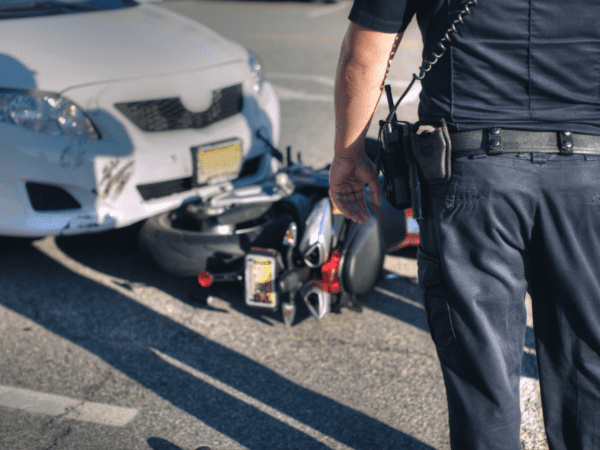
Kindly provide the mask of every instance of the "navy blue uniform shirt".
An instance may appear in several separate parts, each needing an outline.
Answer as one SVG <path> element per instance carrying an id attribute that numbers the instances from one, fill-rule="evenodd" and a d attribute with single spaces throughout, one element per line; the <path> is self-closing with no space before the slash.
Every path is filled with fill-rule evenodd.
<path id="1" fill-rule="evenodd" d="M 452 38 L 450 49 L 423 79 L 419 116 L 423 119 L 444 116 L 452 132 L 485 128 L 493 126 L 516 129 L 553 131 L 566 130 L 581 133 L 600 135 L 600 0 L 480 0 Z M 459 0 L 355 0 L 348 19 L 366 28 L 389 33 L 403 32 L 415 14 L 424 39 L 424 56 L 431 61 L 431 50 L 439 51 L 437 44 L 466 2 Z M 415 64 L 414 72 L 418 73 L 420 62 Z"/>

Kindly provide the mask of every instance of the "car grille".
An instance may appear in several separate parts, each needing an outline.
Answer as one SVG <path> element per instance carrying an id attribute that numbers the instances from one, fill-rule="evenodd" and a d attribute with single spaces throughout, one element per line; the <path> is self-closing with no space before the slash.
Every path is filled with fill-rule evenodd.
<path id="1" fill-rule="evenodd" d="M 192 112 L 186 109 L 179 98 L 171 98 L 115 104 L 115 107 L 137 126 L 144 131 L 153 132 L 187 129 L 197 129 L 205 127 L 239 113 L 242 109 L 243 103 L 242 85 L 238 85 L 212 91 L 212 104 L 208 109 L 202 112 Z"/>

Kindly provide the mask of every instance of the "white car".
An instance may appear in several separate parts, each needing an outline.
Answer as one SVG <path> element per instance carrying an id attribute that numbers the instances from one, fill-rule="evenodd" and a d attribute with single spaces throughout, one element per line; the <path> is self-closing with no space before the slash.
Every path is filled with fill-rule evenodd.
<path id="1" fill-rule="evenodd" d="M 125 0 L 0 0 L 0 235 L 28 237 L 89 233 L 126 226 L 218 191 L 230 189 L 232 184 L 251 184 L 271 176 L 278 166 L 272 152 L 278 145 L 280 129 L 279 102 L 271 84 L 263 76 L 259 61 L 252 53 L 194 21 L 154 5 Z"/>

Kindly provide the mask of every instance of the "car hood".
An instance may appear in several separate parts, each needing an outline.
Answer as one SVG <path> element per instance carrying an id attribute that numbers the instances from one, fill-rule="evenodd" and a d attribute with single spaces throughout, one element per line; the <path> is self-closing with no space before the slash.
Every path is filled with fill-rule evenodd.
<path id="1" fill-rule="evenodd" d="M 72 87 L 103 82 L 178 73 L 222 65 L 248 58 L 243 47 L 230 41 L 192 20 L 150 4 L 141 5 L 114 10 L 86 12 L 30 18 L 0 20 L 0 88 L 37 89 L 59 93 Z"/>

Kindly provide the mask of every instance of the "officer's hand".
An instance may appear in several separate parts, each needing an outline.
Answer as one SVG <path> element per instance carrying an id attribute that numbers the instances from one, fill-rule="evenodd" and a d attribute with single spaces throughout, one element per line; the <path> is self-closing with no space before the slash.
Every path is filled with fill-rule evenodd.
<path id="1" fill-rule="evenodd" d="M 330 170 L 329 176 L 330 188 L 330 197 L 334 206 L 337 207 L 344 216 L 354 221 L 362 224 L 370 215 L 365 199 L 365 184 L 368 185 L 375 204 L 381 205 L 381 196 L 380 187 L 375 164 L 362 151 L 359 157 L 355 159 L 347 158 L 334 157 Z"/>

